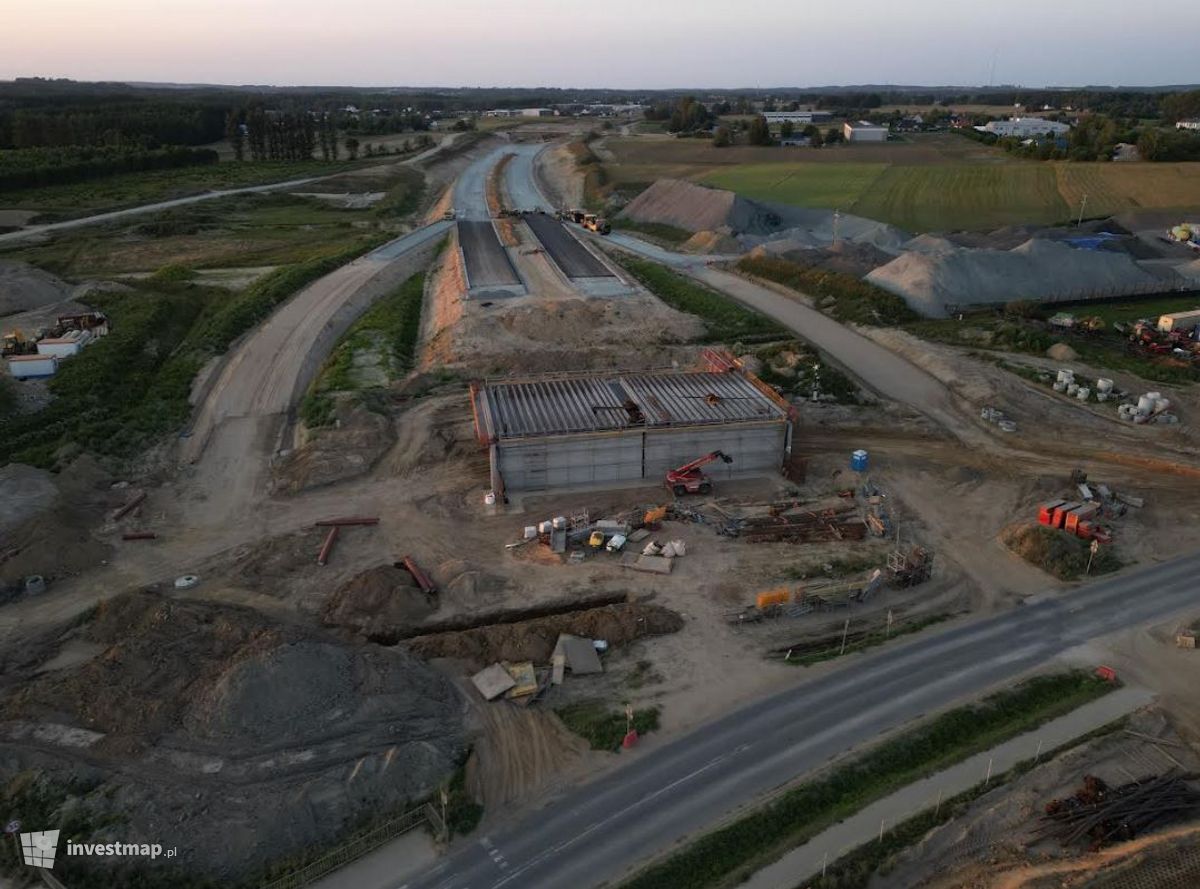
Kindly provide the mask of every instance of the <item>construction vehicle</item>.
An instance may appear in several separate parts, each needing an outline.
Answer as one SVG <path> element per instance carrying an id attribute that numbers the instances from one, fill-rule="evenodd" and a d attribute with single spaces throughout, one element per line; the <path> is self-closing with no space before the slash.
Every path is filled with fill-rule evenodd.
<path id="1" fill-rule="evenodd" d="M 702 467 L 718 460 L 727 464 L 733 462 L 733 458 L 718 450 L 709 453 L 691 462 L 667 472 L 664 485 L 677 496 L 683 496 L 687 494 L 700 494 L 705 495 L 711 492 L 712 486 L 710 479 L 702 472 Z"/>
<path id="2" fill-rule="evenodd" d="M 36 342 L 27 338 L 21 330 L 15 329 L 3 334 L 2 356 L 17 356 L 36 353 Z"/>
<path id="3" fill-rule="evenodd" d="M 582 224 L 585 229 L 605 236 L 611 232 L 611 226 L 606 219 L 595 214 L 586 214 L 583 219 Z"/>
<path id="4" fill-rule="evenodd" d="M 557 218 L 561 221 L 577 223 L 582 223 L 588 214 L 583 209 L 565 208 L 557 212 Z"/>

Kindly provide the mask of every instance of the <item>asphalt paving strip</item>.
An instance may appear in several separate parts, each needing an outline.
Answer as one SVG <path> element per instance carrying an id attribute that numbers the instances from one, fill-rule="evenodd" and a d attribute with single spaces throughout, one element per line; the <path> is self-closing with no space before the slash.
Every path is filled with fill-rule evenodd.
<path id="1" fill-rule="evenodd" d="M 548 215 L 541 213 L 530 213 L 523 217 L 525 221 L 552 260 L 569 279 L 604 277 L 615 277 L 612 271 L 598 258 L 574 237 L 564 224 Z"/>
<path id="2" fill-rule="evenodd" d="M 521 285 L 521 281 L 506 251 L 500 242 L 491 221 L 478 220 L 460 220 L 457 224 L 460 247 L 463 253 L 469 285 L 472 290 L 482 287 Z"/>

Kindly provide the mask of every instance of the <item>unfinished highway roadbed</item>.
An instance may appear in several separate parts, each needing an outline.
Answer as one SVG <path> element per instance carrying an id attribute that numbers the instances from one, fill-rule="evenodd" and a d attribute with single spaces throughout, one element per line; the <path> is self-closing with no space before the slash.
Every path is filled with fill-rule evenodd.
<path id="1" fill-rule="evenodd" d="M 500 242 L 491 222 L 486 220 L 461 220 L 457 223 L 459 242 L 463 255 L 469 288 L 473 290 L 489 287 L 520 287 L 522 283 L 506 251 Z"/>
<path id="2" fill-rule="evenodd" d="M 569 279 L 604 277 L 610 278 L 615 277 L 614 273 L 597 257 L 574 237 L 561 222 L 548 215 L 541 213 L 531 213 L 524 216 L 526 222 L 553 261 Z"/>

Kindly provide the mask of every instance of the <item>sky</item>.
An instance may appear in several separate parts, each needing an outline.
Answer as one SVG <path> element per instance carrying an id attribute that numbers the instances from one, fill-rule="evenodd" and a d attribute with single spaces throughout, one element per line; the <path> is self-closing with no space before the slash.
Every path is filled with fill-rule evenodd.
<path id="1" fill-rule="evenodd" d="M 1150 85 L 1200 82 L 1198 19 L 1180 0 L 1006 0 L 981 4 L 966 0 L 490 0 L 13 0 L 0 0 L 4 51 L 0 55 L 0 79 L 22 76 L 189 83 L 380 86 L 537 86 L 636 88 L 764 87 L 878 83 L 938 85 Z"/>

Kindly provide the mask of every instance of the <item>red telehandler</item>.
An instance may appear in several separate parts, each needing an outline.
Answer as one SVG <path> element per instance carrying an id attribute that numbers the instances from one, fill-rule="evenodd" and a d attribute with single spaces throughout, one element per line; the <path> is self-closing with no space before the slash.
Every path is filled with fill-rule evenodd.
<path id="1" fill-rule="evenodd" d="M 709 453 L 691 462 L 667 472 L 665 482 L 665 486 L 677 496 L 683 496 L 687 494 L 709 494 L 712 489 L 711 480 L 700 470 L 704 465 L 720 460 L 727 464 L 733 462 L 733 458 L 718 450 Z"/>

